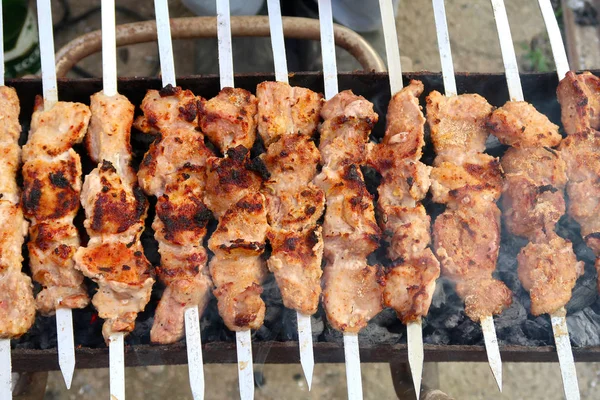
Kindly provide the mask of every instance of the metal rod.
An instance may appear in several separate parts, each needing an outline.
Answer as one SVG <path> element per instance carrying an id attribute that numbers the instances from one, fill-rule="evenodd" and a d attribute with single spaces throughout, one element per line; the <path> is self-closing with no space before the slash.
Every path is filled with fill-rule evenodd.
<path id="1" fill-rule="evenodd" d="M 401 62 L 397 34 L 395 17 L 392 0 L 379 0 L 379 3 L 382 21 L 389 76 L 391 93 L 392 96 L 403 88 Z"/>
<path id="2" fill-rule="evenodd" d="M 323 67 L 325 100 L 328 100 L 338 93 L 337 66 L 336 61 L 335 42 L 334 38 L 332 9 L 331 4 L 331 0 L 318 0 L 321 41 L 321 46 Z"/>
<path id="3" fill-rule="evenodd" d="M 125 400 L 125 385 L 124 340 L 124 333 L 115 333 L 109 337 L 109 362 L 110 400 Z"/>
<path id="4" fill-rule="evenodd" d="M 574 361 L 566 320 L 566 312 L 563 308 L 551 315 L 551 320 L 560 367 L 563 384 L 564 393 L 567 400 L 580 400 L 580 395 L 576 371 Z"/>
<path id="5" fill-rule="evenodd" d="M 456 81 L 455 76 L 448 28 L 444 0 L 433 0 L 433 6 L 437 37 L 438 45 L 440 56 L 445 93 L 446 96 L 452 96 L 457 95 Z"/>
<path id="6" fill-rule="evenodd" d="M 191 390 L 194 400 L 200 400 L 204 399 L 205 386 L 202 349 L 201 335 L 199 319 L 199 311 L 197 306 L 185 309 L 185 321 L 186 345 L 188 364 L 188 371 Z"/>
<path id="7" fill-rule="evenodd" d="M 102 33 L 102 58 L 103 80 L 103 90 L 105 95 L 112 96 L 117 94 L 117 70 L 116 47 L 116 35 L 115 6 L 115 0 L 102 0 L 101 5 Z"/>
<path id="8" fill-rule="evenodd" d="M 560 29 L 550 0 L 538 0 L 539 6 L 544 19 L 551 46 L 559 80 L 563 79 L 570 69 L 567 55 Z"/>
<path id="9" fill-rule="evenodd" d="M 424 356 L 422 330 L 422 321 L 420 317 L 417 321 L 411 322 L 407 325 L 407 334 L 408 356 L 415 393 L 418 400 L 420 396 L 423 368 Z"/>
<path id="10" fill-rule="evenodd" d="M 75 353 L 73 331 L 73 321 L 72 310 L 67 308 L 57 308 L 56 311 L 57 337 L 57 342 L 59 362 L 59 366 L 63 376 L 67 389 L 70 389 L 75 368 Z"/>
<path id="11" fill-rule="evenodd" d="M 221 88 L 228 87 L 234 87 L 233 64 L 231 30 L 230 9 L 229 0 L 217 0 L 216 4 L 217 16 L 218 58 L 219 56 L 219 71 Z"/>
<path id="12" fill-rule="evenodd" d="M 10 339 L 0 339 L 0 398 L 5 399 L 12 399 L 12 376 L 11 353 L 11 343 Z"/>
<path id="13" fill-rule="evenodd" d="M 44 108 L 47 110 L 53 107 L 58 100 L 55 63 L 53 33 L 52 14 L 50 0 L 37 0 L 38 25 L 42 78 L 42 83 L 44 103 Z"/>
<path id="14" fill-rule="evenodd" d="M 314 367 L 314 357 L 311 322 L 311 316 L 297 312 L 297 317 L 300 358 L 301 364 L 309 390 L 311 390 Z"/>
<path id="15" fill-rule="evenodd" d="M 249 400 L 254 399 L 254 389 L 253 358 L 252 353 L 251 332 L 249 329 L 248 330 L 236 332 L 236 339 L 237 361 L 239 385 L 240 396 L 241 400 Z"/>
<path id="16" fill-rule="evenodd" d="M 267 2 L 271 40 L 272 46 L 276 80 L 282 82 L 289 83 L 288 78 L 288 72 L 284 39 L 282 18 L 281 13 L 280 0 L 268 0 Z"/>
<path id="17" fill-rule="evenodd" d="M 176 87 L 176 76 L 174 62 L 174 57 L 171 34 L 169 12 L 167 0 L 154 0 L 156 20 L 158 45 L 159 49 L 160 64 L 162 77 L 162 83 L 163 87 L 169 84 Z"/>
<path id="18" fill-rule="evenodd" d="M 483 333 L 487 356 L 489 365 L 498 387 L 499 391 L 502 392 L 502 363 L 493 317 L 490 315 L 482 318 L 481 321 L 481 325 Z"/>

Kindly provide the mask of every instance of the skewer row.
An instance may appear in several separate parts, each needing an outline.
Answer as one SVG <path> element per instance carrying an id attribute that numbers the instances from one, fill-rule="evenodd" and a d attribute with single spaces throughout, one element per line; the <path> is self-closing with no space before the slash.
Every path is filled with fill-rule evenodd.
<path id="1" fill-rule="evenodd" d="M 258 90 L 259 99 L 241 89 L 233 89 L 233 66 L 231 58 L 231 33 L 229 27 L 229 1 L 217 0 L 220 70 L 222 93 L 214 99 L 206 101 L 176 87 L 166 1 L 156 0 L 156 6 L 164 90 L 149 92 L 146 99 L 145 117 L 136 122 L 136 128 L 163 135 L 152 146 L 168 150 L 163 141 L 168 140 L 167 130 L 172 129 L 175 142 L 182 144 L 182 129 L 194 129 L 197 124 L 224 157 L 217 157 L 204 147 L 200 152 L 204 154 L 193 163 L 188 160 L 197 156 L 204 141 L 202 134 L 196 133 L 189 146 L 180 156 L 181 165 L 177 167 L 177 156 L 169 152 L 170 165 L 156 164 L 156 153 L 149 152 L 148 161 L 143 163 L 140 179 L 145 192 L 159 197 L 159 207 L 155 222 L 158 241 L 164 246 L 163 264 L 158 271 L 164 274 L 170 268 L 167 264 L 170 256 L 167 246 L 187 246 L 184 237 L 194 231 L 196 246 L 186 254 L 195 259 L 190 272 L 172 270 L 161 279 L 180 296 L 195 294 L 181 307 L 180 299 L 174 325 L 180 327 L 174 332 L 163 332 L 164 344 L 181 339 L 184 325 L 187 338 L 190 373 L 194 398 L 203 398 L 204 385 L 202 367 L 202 357 L 198 321 L 206 304 L 210 287 L 216 286 L 215 294 L 219 302 L 219 311 L 230 329 L 237 331 L 238 361 L 241 394 L 243 399 L 254 397 L 250 330 L 260 327 L 264 313 L 264 304 L 259 296 L 262 290 L 260 286 L 266 275 L 266 267 L 261 258 L 267 237 L 274 244 L 278 230 L 274 221 L 281 217 L 271 211 L 275 202 L 285 203 L 285 196 L 296 192 L 283 192 L 267 198 L 262 192 L 271 185 L 277 186 L 277 179 L 273 180 L 273 175 L 277 176 L 277 165 L 249 159 L 249 151 L 256 135 L 256 114 L 259 118 L 258 129 L 269 152 L 271 147 L 283 142 L 285 135 L 303 133 L 297 129 L 277 131 L 268 125 L 261 128 L 260 122 L 272 117 L 263 107 L 272 106 L 268 86 L 262 86 L 264 103 Z M 121 132 L 121 147 L 128 148 L 129 131 L 133 122 L 133 106 L 125 98 L 121 110 L 132 110 L 117 122 L 108 118 L 108 108 L 116 106 L 117 90 L 114 30 L 114 0 L 102 3 L 104 93 L 109 99 L 105 104 L 92 106 L 92 121 L 87 138 L 87 145 L 91 158 L 99 163 L 97 173 L 102 184 L 93 187 L 94 172 L 87 177 L 82 192 L 77 174 L 70 180 L 63 176 L 76 199 L 80 196 L 88 218 L 85 226 L 92 239 L 86 248 L 80 247 L 73 259 L 75 264 L 71 266 L 74 282 L 69 286 L 42 281 L 43 286 L 65 288 L 57 292 L 51 301 L 38 295 L 38 309 L 42 309 L 46 300 L 49 312 L 56 311 L 59 336 L 59 360 L 68 387 L 74 368 L 74 355 L 71 308 L 84 307 L 87 303 L 79 271 L 100 284 L 100 292 L 94 296 L 94 305 L 107 321 L 104 332 L 111 354 L 111 395 L 118 399 L 124 399 L 123 336 L 133 329 L 136 314 L 144 309 L 150 297 L 150 290 L 154 281 L 150 266 L 143 253 L 139 240 L 145 215 L 146 199 L 139 194 L 137 178 L 132 178 L 127 151 L 115 157 L 114 148 L 102 148 L 110 143 L 115 132 Z M 327 204 L 323 233 L 324 241 L 320 242 L 320 229 L 314 225 L 303 228 L 312 233 L 314 241 L 312 251 L 316 261 L 323 255 L 326 261 L 324 284 L 324 307 L 330 323 L 344 333 L 349 398 L 362 398 L 357 332 L 382 308 L 382 296 L 387 296 L 386 305 L 394 306 L 397 292 L 385 294 L 380 284 L 381 277 L 378 266 L 366 265 L 366 256 L 376 248 L 381 231 L 376 222 L 371 195 L 367 192 L 360 168 L 363 164 L 380 162 L 381 158 L 370 159 L 368 140 L 371 129 L 377 119 L 368 100 L 347 91 L 338 93 L 331 7 L 330 0 L 319 0 L 319 8 L 322 31 L 322 42 L 326 103 L 322 106 L 316 102 L 302 110 L 291 110 L 292 115 L 304 112 L 316 119 L 313 127 L 306 132 L 309 137 L 315 132 L 319 111 L 324 121 L 320 128 L 321 143 L 319 148 L 323 169 L 319 176 L 310 175 Z M 448 185 L 452 188 L 444 192 L 445 179 L 435 173 L 438 168 L 445 175 L 454 167 L 461 168 L 461 165 L 440 167 L 450 159 L 443 159 L 447 154 L 456 155 L 451 147 L 453 139 L 442 136 L 461 132 L 446 132 L 438 125 L 444 118 L 437 119 L 431 116 L 436 114 L 451 118 L 451 114 L 444 114 L 444 100 L 429 97 L 428 111 L 434 144 L 440 158 L 432 172 L 423 165 L 423 170 L 438 184 L 433 198 L 448 205 L 448 211 L 435 222 L 433 247 L 437 256 L 426 262 L 421 255 L 415 271 L 426 295 L 418 301 L 426 303 L 416 319 L 403 319 L 409 326 L 409 356 L 417 397 L 419 392 L 423 357 L 420 318 L 426 315 L 439 271 L 437 258 L 441 261 L 443 273 L 456 282 L 459 294 L 465 298 L 468 316 L 481 321 L 491 367 L 501 389 L 501 365 L 491 315 L 502 311 L 510 302 L 507 292 L 493 280 L 483 280 L 455 270 L 460 268 L 460 255 L 448 253 L 444 240 L 452 236 L 453 219 L 466 218 L 460 208 L 466 198 L 448 200 L 461 191 L 461 186 Z M 67 141 L 64 149 L 73 159 L 74 170 L 77 171 L 78 156 L 71 155 L 70 145 L 83 139 L 90 116 L 88 106 L 57 102 L 56 80 L 54 72 L 50 6 L 48 0 L 38 0 L 44 92 L 44 103 L 39 112 L 58 112 L 61 107 L 74 112 L 73 118 L 82 120 L 82 124 L 75 124 L 79 130 L 67 133 L 68 140 L 55 133 L 57 141 Z M 502 1 L 493 0 L 492 4 L 496 15 L 503 56 L 512 100 L 523 100 L 507 21 Z M 552 323 L 562 334 L 555 332 L 567 398 L 578 398 L 578 391 L 572 356 L 566 332 L 565 318 L 558 306 L 552 311 Z M 35 123 L 25 150 L 25 181 L 24 207 L 26 216 L 32 220 L 32 237 L 40 234 L 38 225 L 48 217 L 38 210 L 39 204 L 34 204 L 36 179 L 28 180 L 27 168 L 40 168 L 39 164 L 27 167 L 40 153 L 36 151 Z M 390 78 L 392 94 L 398 93 L 402 102 L 402 80 L 395 30 L 390 30 L 391 1 L 381 0 L 381 6 L 386 34 L 386 47 L 390 61 Z M 456 94 L 442 0 L 433 0 L 447 96 Z M 313 357 L 310 330 L 310 318 L 303 308 L 290 306 L 298 311 L 301 359 L 309 386 L 312 378 Z M 277 78 L 281 82 L 287 83 L 285 60 L 277 56 L 285 53 L 282 37 L 280 12 L 276 1 L 269 1 Z M 414 169 L 418 163 L 420 148 L 423 144 L 422 130 L 425 120 L 419 109 L 418 96 L 422 91 L 415 82 L 412 95 L 404 100 L 415 108 L 416 124 L 408 125 L 406 132 L 416 131 L 417 144 L 407 165 Z M 196 217 L 201 210 L 210 211 L 219 218 L 219 225 L 208 246 L 216 255 L 206 268 L 206 252 L 200 245 L 208 220 L 205 216 L 200 222 Z M 482 114 L 483 127 L 493 126 L 492 131 L 501 139 L 519 149 L 519 144 L 527 140 L 526 133 L 520 138 L 506 138 L 506 132 L 516 128 L 505 120 L 503 130 L 494 125 L 494 116 L 505 110 L 492 111 L 490 106 L 489 111 Z M 172 211 L 189 201 L 190 192 L 198 197 L 193 230 L 185 221 L 179 221 L 179 232 L 173 232 L 173 219 L 182 216 Z M 10 355 L 7 339 L 2 339 L 0 380 L 2 384 L 1 393 L 10 393 Z M 124 198 L 131 200 L 132 214 L 118 207 L 108 208 L 97 219 L 98 208 L 106 205 L 103 195 L 114 190 Z M 480 285 L 484 282 L 488 290 L 485 294 L 498 293 L 499 306 L 480 310 L 477 301 L 480 288 L 473 287 L 472 278 Z M 562 44 L 551 34 L 553 49 L 556 55 L 560 78 L 564 76 L 565 62 L 561 54 Z M 473 201 L 477 210 L 478 195 L 488 204 L 483 208 L 492 210 L 490 201 L 498 200 L 499 194 L 492 189 L 492 197 L 484 191 L 474 197 L 472 192 L 468 201 Z M 167 103 L 172 99 L 178 105 L 179 115 L 163 114 L 166 109 L 153 109 L 149 104 L 160 105 L 163 98 Z M 407 193 L 413 197 L 408 207 L 416 208 L 420 197 L 412 192 L 420 176 L 415 172 L 407 178 L 411 183 Z M 342 232 L 339 225 L 351 204 L 354 208 L 348 232 Z M 393 125 L 393 117 L 411 115 L 411 109 L 403 105 L 388 117 L 388 128 Z M 566 110 L 576 107 L 568 96 L 562 96 L 563 120 L 573 117 Z M 348 247 L 347 237 L 365 238 L 365 248 Z M 106 308 L 118 295 L 128 306 L 116 311 Z M 67 187 L 56 177 L 58 173 L 50 165 L 52 185 L 62 190 Z M 470 157 L 481 161 L 480 150 L 468 153 L 477 147 L 477 143 L 473 148 L 464 150 L 466 159 Z M 398 287 L 401 292 L 405 288 L 414 287 L 410 278 L 405 274 Z M 174 312 L 166 294 L 159 305 L 168 313 Z M 548 4 L 539 0 L 549 28 L 554 27 L 548 15 Z M 581 264 L 572 256 L 566 263 L 574 271 L 581 270 Z M 172 282 L 200 283 L 204 294 L 198 296 L 198 286 L 177 286 Z M 38 117 L 40 126 L 52 119 L 60 120 L 50 114 Z M 285 282 L 285 275 L 281 275 L 280 289 L 286 302 L 285 291 L 288 287 Z M 246 176 L 244 184 L 231 183 L 232 176 Z M 518 259 L 523 269 L 527 271 L 527 253 Z M 536 288 L 536 282 L 527 281 L 523 283 L 533 293 Z M 91 255 L 90 250 L 98 250 L 93 246 L 108 246 L 113 250 L 97 251 Z M 594 232 L 588 232 L 588 245 L 594 248 Z M 269 269 L 277 275 L 280 267 L 270 262 Z M 127 244 L 127 249 L 120 252 L 115 250 L 119 243 Z M 156 168 L 170 168 L 170 173 L 156 173 Z M 594 127 L 583 116 L 578 123 Z M 76 236 L 70 243 L 76 249 L 79 245 Z M 194 187 L 189 182 L 192 173 L 197 180 Z M 393 201 L 403 197 L 394 189 Z M 153 332 L 170 327 L 154 325 Z M 383 208 L 382 213 L 388 221 L 391 215 Z M 62 153 L 57 150 L 51 155 L 60 159 Z M 402 257 L 403 268 L 407 268 L 407 257 Z M 487 267 L 490 274 L 495 267 L 494 262 Z M 117 227 L 113 219 L 126 218 L 126 223 L 120 219 Z M 292 98 L 300 88 L 291 88 Z M 174 203 L 178 194 L 184 203 Z M 183 276 L 178 280 L 172 280 L 173 274 Z M 398 143 L 391 135 L 388 143 Z M 426 193 L 429 185 L 424 185 L 420 188 Z M 185 96 L 191 96 L 189 102 L 183 103 Z M 283 267 L 288 267 L 289 260 L 284 259 Z M 385 192 L 380 192 L 380 201 L 385 198 Z M 549 273 L 537 263 L 538 270 Z M 345 155 L 335 154 L 345 148 Z M 227 132 L 219 123 L 230 127 Z M 222 112 L 233 105 L 233 111 Z M 47 185 L 41 188 L 43 198 Z M 344 199 L 355 199 L 346 205 Z M 364 293 L 358 298 L 353 296 L 358 292 Z M 467 135 L 467 140 L 480 141 Z M 31 265 L 35 278 L 36 265 Z M 576 138 L 577 130 L 569 130 Z M 106 258 L 105 254 L 114 255 L 113 259 Z M 550 225 L 544 225 L 543 229 L 554 228 Z M 241 271 L 246 277 L 235 276 Z M 274 134 L 279 136 L 269 144 Z M 223 191 L 221 185 L 231 185 Z M 129 285 L 127 291 L 123 291 L 123 285 Z M 352 312 L 345 309 L 350 303 Z M 64 218 L 68 221 L 70 214 L 66 213 Z M 488 109 L 482 103 L 480 110 Z M 71 212 L 79 206 L 78 200 Z M 453 200 L 458 200 L 457 206 L 452 204 Z M 395 239 L 390 237 L 389 247 Z M 9 337 L 20 335 L 12 332 Z M 204 196 L 202 187 L 208 191 Z M 403 312 L 396 310 L 401 318 Z M 386 228 L 386 222 L 379 221 Z M 299 123 L 292 117 L 291 122 Z M 172 324 L 168 319 L 163 323 Z M 314 185 L 308 181 L 304 185 Z M 540 257 L 536 252 L 532 257 Z M 72 262 L 68 256 L 64 260 Z M 358 279 L 358 271 L 363 277 Z M 570 289 L 565 296 L 570 297 Z M 498 217 L 490 216 L 491 221 Z M 97 234 L 98 242 L 93 241 Z M 570 77 L 573 82 L 578 78 Z"/>

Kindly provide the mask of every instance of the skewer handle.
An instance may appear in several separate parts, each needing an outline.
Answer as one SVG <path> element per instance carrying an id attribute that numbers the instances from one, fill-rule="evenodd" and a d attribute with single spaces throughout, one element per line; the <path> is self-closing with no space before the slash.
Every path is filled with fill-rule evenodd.
<path id="1" fill-rule="evenodd" d="M 282 23 L 280 0 L 267 0 L 271 40 L 272 46 L 276 80 L 282 82 L 289 83 L 288 78 L 288 72 Z"/>
<path id="2" fill-rule="evenodd" d="M 124 336 L 121 332 L 113 335 L 109 339 L 109 361 L 110 383 L 110 390 L 111 400 L 125 400 L 125 378 L 124 355 Z"/>
<path id="3" fill-rule="evenodd" d="M 380 11 L 381 13 L 386 52 L 391 93 L 392 96 L 403 88 L 401 62 L 397 34 L 395 16 L 392 0 L 379 0 Z"/>
<path id="4" fill-rule="evenodd" d="M 253 363 L 251 337 L 251 331 L 249 330 L 236 332 L 236 339 L 237 361 L 238 370 L 239 388 L 241 400 L 249 400 L 254 399 L 254 382 Z"/>
<path id="5" fill-rule="evenodd" d="M 546 26 L 554 59 L 559 80 L 563 79 L 568 71 L 570 70 L 567 56 L 563 40 L 553 8 L 550 0 L 538 0 L 540 9 Z"/>
<path id="6" fill-rule="evenodd" d="M 57 337 L 57 343 L 59 359 L 59 364 L 67 389 L 70 389 L 75 367 L 75 354 L 73 330 L 73 321 L 72 310 L 67 308 L 57 308 L 56 311 Z"/>
<path id="7" fill-rule="evenodd" d="M 0 339 L 0 399 L 12 399 L 12 376 L 11 353 L 11 344 L 10 339 Z"/>
<path id="8" fill-rule="evenodd" d="M 116 47 L 116 30 L 115 7 L 115 0 L 102 0 L 101 5 L 102 31 L 102 58 L 103 80 L 103 90 L 105 95 L 112 96 L 117 94 L 117 70 Z"/>
<path id="9" fill-rule="evenodd" d="M 194 400 L 200 400 L 204 399 L 205 383 L 204 376 L 202 347 L 198 307 L 191 307 L 185 310 L 186 349 L 187 349 L 189 379 Z"/>
<path id="10" fill-rule="evenodd" d="M 358 335 L 345 333 L 343 336 L 344 338 L 344 344 L 345 362 L 347 383 L 348 397 L 349 400 L 361 400 L 363 397 L 361 373 L 360 356 L 359 350 Z"/>
<path id="11" fill-rule="evenodd" d="M 491 0 L 493 10 L 496 22 L 497 29 L 506 76 L 509 94 L 512 101 L 523 101 L 524 99 L 519 73 L 518 66 L 507 15 L 505 5 L 503 0 Z"/>
<path id="12" fill-rule="evenodd" d="M 323 67 L 325 100 L 329 100 L 338 93 L 337 67 L 336 58 L 332 11 L 331 0 L 318 0 L 321 46 Z"/>
<path id="13" fill-rule="evenodd" d="M 44 104 L 44 109 L 51 109 L 58 100 L 57 86 L 55 64 L 55 57 L 53 35 L 53 27 L 51 5 L 51 0 L 37 0 L 37 5 L 39 40 L 41 64 L 42 76 L 42 81 Z"/>
<path id="14" fill-rule="evenodd" d="M 551 320 L 555 341 L 561 372 L 565 397 L 568 400 L 580 400 L 580 395 L 574 360 L 566 320 L 566 313 L 563 308 L 557 312 L 551 314 Z"/>
<path id="15" fill-rule="evenodd" d="M 216 4 L 217 16 L 217 26 L 218 48 L 220 82 L 221 89 L 227 87 L 234 87 L 232 45 L 231 33 L 230 8 L 229 0 L 217 0 Z"/>
<path id="16" fill-rule="evenodd" d="M 453 96 L 457 95 L 456 83 L 452 57 L 450 40 L 445 8 L 445 0 L 433 0 L 433 5 L 434 15 L 438 45 L 440 56 L 445 93 L 446 96 Z"/>
<path id="17" fill-rule="evenodd" d="M 490 315 L 481 319 L 481 325 L 483 333 L 486 350 L 488 361 L 490 367 L 500 392 L 502 392 L 502 363 L 493 317 Z"/>
<path id="18" fill-rule="evenodd" d="M 311 317 L 307 315 L 297 312 L 297 318 L 299 342 L 300 357 L 301 363 L 307 383 L 309 391 L 310 391 L 312 384 L 312 380 L 314 368 L 314 358 L 313 343 L 311 323 Z"/>
<path id="19" fill-rule="evenodd" d="M 157 32 L 162 81 L 163 87 L 169 85 L 176 86 L 176 75 L 175 71 L 173 50 L 171 34 L 168 1 L 166 0 L 154 0 L 155 9 Z"/>

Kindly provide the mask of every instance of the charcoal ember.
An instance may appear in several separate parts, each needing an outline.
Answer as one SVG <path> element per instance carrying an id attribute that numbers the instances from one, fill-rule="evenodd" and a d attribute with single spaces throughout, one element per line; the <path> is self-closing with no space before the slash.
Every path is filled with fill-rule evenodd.
<path id="1" fill-rule="evenodd" d="M 498 332 L 498 336 L 500 344 L 511 345 L 530 346 L 535 345 L 526 335 L 521 326 L 512 326 L 506 328 L 501 331 L 503 332 Z"/>
<path id="2" fill-rule="evenodd" d="M 595 303 L 598 297 L 597 284 L 597 278 L 595 270 L 592 265 L 586 264 L 585 273 L 577 282 L 572 292 L 572 296 L 566 307 L 568 313 L 575 313 L 588 307 Z"/>
<path id="3" fill-rule="evenodd" d="M 343 333 L 333 328 L 328 324 L 326 324 L 323 334 L 323 337 L 324 341 L 328 342 L 332 342 L 340 344 L 343 344 Z"/>
<path id="4" fill-rule="evenodd" d="M 151 310 L 147 307 L 143 312 L 139 313 L 136 321 L 134 330 L 126 337 L 126 343 L 130 345 L 145 344 L 150 343 L 150 333 L 154 320 L 154 310 Z"/>
<path id="5" fill-rule="evenodd" d="M 387 327 L 397 322 L 398 320 L 397 316 L 394 310 L 390 308 L 386 308 L 369 321 L 369 324 L 375 324 L 383 327 Z"/>
<path id="6" fill-rule="evenodd" d="M 322 310 L 319 310 L 316 314 L 311 317 L 311 326 L 313 339 L 314 341 L 318 341 L 319 336 L 324 332 L 325 326 L 324 318 Z"/>
<path id="7" fill-rule="evenodd" d="M 449 331 L 445 330 L 436 329 L 430 332 L 426 331 L 424 334 L 423 340 L 425 344 L 440 345 L 445 345 L 450 344 L 451 339 L 450 338 Z"/>
<path id="8" fill-rule="evenodd" d="M 96 311 L 92 306 L 89 306 L 81 310 L 73 310 L 74 338 L 76 347 L 77 346 L 96 348 L 105 346 L 105 343 L 101 333 L 103 320 L 99 318 Z"/>
<path id="9" fill-rule="evenodd" d="M 503 330 L 509 330 L 510 328 L 519 326 L 524 323 L 527 319 L 527 312 L 521 303 L 517 301 L 513 301 L 510 307 L 505 310 L 499 315 L 494 318 L 494 324 L 498 333 L 500 333 Z"/>
<path id="10" fill-rule="evenodd" d="M 535 318 L 526 320 L 523 326 L 523 330 L 533 346 L 550 345 L 554 343 L 553 338 L 553 334 L 550 319 L 548 315 L 543 315 Z"/>
<path id="11" fill-rule="evenodd" d="M 359 332 L 359 342 L 362 344 L 394 344 L 399 342 L 403 334 L 390 332 L 387 328 L 374 323 L 370 323 Z"/>
<path id="12" fill-rule="evenodd" d="M 284 308 L 282 313 L 281 324 L 281 332 L 279 332 L 278 339 L 285 341 L 298 341 L 297 317 L 297 313 L 295 310 Z"/>
<path id="13" fill-rule="evenodd" d="M 453 343 L 457 344 L 468 345 L 474 345 L 479 344 L 482 340 L 482 331 L 480 325 L 467 318 L 465 318 L 456 328 L 451 330 L 450 336 Z"/>
<path id="14" fill-rule="evenodd" d="M 589 307 L 567 316 L 567 324 L 571 341 L 573 345 L 578 347 L 587 346 L 596 346 L 600 344 L 600 316 Z"/>
<path id="15" fill-rule="evenodd" d="M 56 329 L 56 317 L 41 317 L 37 316 L 35 322 L 28 332 L 20 338 L 12 341 L 15 348 L 34 349 L 47 349 L 56 347 L 57 342 Z"/>

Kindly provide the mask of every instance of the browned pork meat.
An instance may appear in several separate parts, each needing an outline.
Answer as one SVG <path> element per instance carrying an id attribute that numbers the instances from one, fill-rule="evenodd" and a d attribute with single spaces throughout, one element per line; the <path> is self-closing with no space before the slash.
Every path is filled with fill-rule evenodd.
<path id="1" fill-rule="evenodd" d="M 84 308 L 89 302 L 82 274 L 74 268 L 73 256 L 80 244 L 77 230 L 73 224 L 73 220 L 79 208 L 79 197 L 81 190 L 81 164 L 79 156 L 71 147 L 81 142 L 87 130 L 91 112 L 88 107 L 79 103 L 58 102 L 51 108 L 45 111 L 42 98 L 37 97 L 27 144 L 23 147 L 23 184 L 22 203 L 25 216 L 31 221 L 30 238 L 28 245 L 31 271 L 34 279 L 44 287 L 37 297 L 37 309 L 44 315 L 52 315 L 57 307 L 74 308 Z"/>
<path id="2" fill-rule="evenodd" d="M 369 154 L 369 162 L 382 176 L 379 192 L 378 208 L 379 224 L 388 245 L 387 252 L 394 265 L 386 274 L 386 284 L 384 294 L 384 303 L 394 309 L 405 324 L 427 315 L 435 287 L 435 280 L 439 277 L 440 271 L 439 263 L 428 247 L 431 241 L 430 230 L 430 219 L 420 201 L 425 197 L 431 184 L 430 177 L 431 168 L 420 162 L 424 140 L 424 128 L 425 120 L 418 99 L 423 91 L 423 83 L 412 80 L 409 85 L 393 96 L 388 108 L 386 132 L 382 142 L 377 145 L 370 145 Z"/>
<path id="3" fill-rule="evenodd" d="M 161 263 L 156 270 L 158 277 L 167 286 L 157 308 L 151 334 L 151 340 L 156 343 L 174 343 L 184 336 L 184 313 L 187 308 L 197 306 L 201 315 L 210 299 L 212 284 L 207 266 L 208 256 L 203 241 L 211 214 L 204 202 L 207 160 L 214 155 L 204 144 L 204 135 L 197 130 L 198 118 L 198 105 L 203 99 L 194 95 L 191 91 L 168 85 L 160 91 L 149 90 L 142 103 L 143 116 L 137 117 L 136 126 L 148 133 L 159 133 L 144 158 L 138 176 L 140 184 L 147 194 L 157 196 L 156 215 L 152 225 L 161 255 Z"/>
<path id="4" fill-rule="evenodd" d="M 441 264 L 443 275 L 455 282 L 457 292 L 465 303 L 465 313 L 474 321 L 479 322 L 482 318 L 500 313 L 512 303 L 512 294 L 504 283 L 491 277 L 496 268 L 500 242 L 500 209 L 495 205 L 502 192 L 502 170 L 498 159 L 482 153 L 485 149 L 485 143 L 489 134 L 485 125 L 493 108 L 480 96 L 471 94 L 449 97 L 445 97 L 435 91 L 427 97 L 427 111 L 434 147 L 437 155 L 431 175 L 433 200 L 447 205 L 446 209 L 434 222 L 433 235 L 435 252 Z"/>
<path id="5" fill-rule="evenodd" d="M 22 252 L 22 246 L 28 230 L 28 224 L 24 217 L 20 201 L 20 191 L 16 182 L 17 172 L 20 165 L 21 150 L 18 144 L 21 131 L 19 120 L 20 107 L 16 91 L 12 88 L 0 85 L 0 106 L 2 118 L 0 124 L 0 339 L 7 339 L 19 337 L 27 332 L 34 322 L 36 309 L 32 289 L 31 279 L 21 271 L 23 259 Z"/>
<path id="6" fill-rule="evenodd" d="M 81 201 L 86 213 L 85 227 L 90 238 L 86 247 L 80 247 L 75 254 L 76 268 L 86 276 L 98 283 L 99 288 L 92 301 L 100 317 L 104 319 L 103 334 L 106 341 L 115 333 L 129 333 L 134 329 L 137 313 L 143 311 L 150 298 L 151 289 L 154 282 L 152 267 L 144 255 L 140 239 L 143 230 L 148 204 L 135 178 L 135 174 L 130 165 L 131 158 L 130 131 L 133 120 L 134 107 L 124 95 L 108 96 L 100 92 L 91 96 L 92 116 L 86 142 L 91 158 L 99 164 L 85 179 L 81 193 Z"/>
<path id="7" fill-rule="evenodd" d="M 570 135 L 589 130 L 589 129 L 600 130 L 600 79 L 588 71 L 580 74 L 569 71 L 559 84 L 557 90 L 558 100 L 561 106 L 561 119 L 566 132 Z"/>

